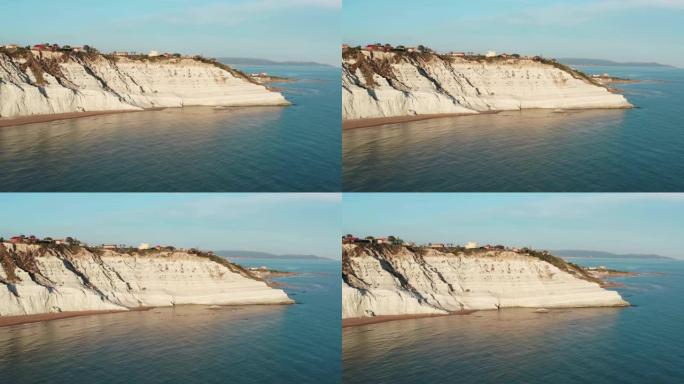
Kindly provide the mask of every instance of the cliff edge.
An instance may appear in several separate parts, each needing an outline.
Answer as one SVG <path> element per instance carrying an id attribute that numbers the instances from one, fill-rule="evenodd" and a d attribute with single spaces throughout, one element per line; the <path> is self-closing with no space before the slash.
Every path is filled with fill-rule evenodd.
<path id="1" fill-rule="evenodd" d="M 125 57 L 88 53 L 38 51 L 19 49 L 14 51 L 0 50 L 0 117 L 16 117 L 47 114 L 99 111 L 136 110 L 164 107 L 207 106 L 255 106 L 288 105 L 288 101 L 278 92 L 272 91 L 238 71 L 215 61 L 198 57 L 192 58 L 132 56 Z"/>
<path id="2" fill-rule="evenodd" d="M 481 250 L 455 251 L 399 246 L 345 244 L 343 248 L 343 318 L 365 317 L 382 315 L 443 314 L 465 310 L 499 309 L 509 307 L 580 307 L 625 306 L 630 305 L 616 292 L 602 288 L 602 281 L 595 278 L 579 267 L 547 254 L 532 252 L 517 252 L 502 250 Z"/>
<path id="3" fill-rule="evenodd" d="M 343 53 L 342 78 L 343 120 L 434 114 L 474 114 L 488 112 L 540 108 L 563 109 L 614 108 L 628 108 L 633 107 L 624 97 L 582 73 L 552 60 L 523 58 L 484 58 L 480 59 L 455 57 L 430 53 L 416 53 L 378 52 L 350 49 Z"/>
<path id="4" fill-rule="evenodd" d="M 102 310 L 125 310 L 141 307 L 168 306 L 187 304 L 225 305 L 242 304 L 286 304 L 294 302 L 281 290 L 272 288 L 263 281 L 245 269 L 222 258 L 199 252 L 168 250 L 126 250 L 94 249 L 78 246 L 21 244 L 1 243 L 0 248 L 0 316 L 27 315 L 60 312 Z"/>

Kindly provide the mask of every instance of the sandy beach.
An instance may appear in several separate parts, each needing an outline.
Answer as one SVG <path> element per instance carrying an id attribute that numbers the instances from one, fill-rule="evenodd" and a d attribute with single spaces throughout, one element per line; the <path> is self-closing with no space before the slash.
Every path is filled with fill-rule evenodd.
<path id="1" fill-rule="evenodd" d="M 126 312 L 130 311 L 110 310 L 103 310 L 101 311 L 79 311 L 67 312 L 53 313 L 30 315 L 22 315 L 16 316 L 0 317 L 0 327 L 31 323 L 46 321 L 92 315 Z"/>
<path id="2" fill-rule="evenodd" d="M 469 113 L 452 113 L 448 114 L 427 114 L 421 115 L 399 116 L 375 118 L 370 118 L 347 120 L 343 120 L 342 126 L 344 130 L 377 126 L 384 125 L 432 119 L 453 117 L 460 116 L 471 116 L 477 114 Z M 489 112 L 481 112 L 478 114 L 486 114 L 497 113 L 500 111 L 493 111 Z"/>
<path id="3" fill-rule="evenodd" d="M 147 111 L 145 110 L 114 110 L 110 111 L 101 111 L 79 112 L 75 112 L 55 114 L 38 115 L 18 117 L 16 118 L 0 118 L 0 128 L 4 127 L 24 125 L 37 123 L 41 123 L 62 120 L 94 116 L 110 114 L 137 112 Z"/>
<path id="4" fill-rule="evenodd" d="M 475 312 L 475 310 L 465 310 L 446 314 L 422 314 L 400 315 L 385 315 L 370 317 L 350 318 L 342 320 L 342 328 L 364 325 L 381 323 L 393 321 L 422 318 L 461 315 L 468 315 Z"/>

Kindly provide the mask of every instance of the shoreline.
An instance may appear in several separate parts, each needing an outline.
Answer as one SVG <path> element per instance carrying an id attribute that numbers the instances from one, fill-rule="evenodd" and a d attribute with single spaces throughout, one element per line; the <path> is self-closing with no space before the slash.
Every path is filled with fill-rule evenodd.
<path id="1" fill-rule="evenodd" d="M 37 314 L 30 315 L 4 316 L 0 317 L 0 328 L 2 327 L 49 321 L 70 318 L 104 314 L 121 313 L 125 313 L 133 311 L 143 311 L 151 309 L 153 307 L 142 307 L 126 310 L 101 310 L 79 311 L 73 311 L 53 313 Z"/>
<path id="2" fill-rule="evenodd" d="M 135 110 L 136 109 L 126 110 L 98 111 L 80 112 L 73 112 L 54 114 L 35 115 L 10 118 L 0 118 L 0 128 L 25 125 L 37 123 L 42 123 L 55 121 L 75 119 L 79 118 L 113 114 L 140 112 L 164 109 L 162 108 L 157 108 L 153 109 Z"/>
<path id="3" fill-rule="evenodd" d="M 342 319 L 342 328 L 352 327 L 364 325 L 383 323 L 387 322 L 404 320 L 436 317 L 468 315 L 478 311 L 476 310 L 464 310 L 455 312 L 443 314 L 436 314 L 432 313 L 420 314 L 394 315 L 382 315 L 370 317 L 359 317 Z"/>
<path id="4" fill-rule="evenodd" d="M 342 126 L 343 130 L 372 127 L 376 126 L 409 122 L 433 119 L 461 116 L 468 116 L 482 114 L 492 114 L 501 112 L 499 111 L 486 111 L 488 112 L 472 113 L 456 113 L 434 114 L 413 115 L 372 118 L 368 118 L 345 120 L 342 121 Z"/>
<path id="5" fill-rule="evenodd" d="M 630 106 L 613 107 L 591 108 L 528 108 L 512 110 L 502 110 L 484 111 L 477 113 L 460 113 L 430 114 L 371 118 L 343 120 L 342 125 L 343 131 L 361 128 L 366 128 L 384 125 L 389 125 L 410 122 L 443 118 L 467 116 L 474 116 L 496 114 L 510 112 L 541 111 L 547 111 L 555 113 L 560 113 L 580 111 L 599 110 L 623 110 L 635 108 L 631 103 Z"/>

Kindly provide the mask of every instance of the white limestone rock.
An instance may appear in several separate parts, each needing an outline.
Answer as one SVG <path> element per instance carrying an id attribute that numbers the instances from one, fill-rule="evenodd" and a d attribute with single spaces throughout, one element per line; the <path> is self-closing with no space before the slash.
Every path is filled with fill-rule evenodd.
<path id="1" fill-rule="evenodd" d="M 447 60 L 435 55 L 425 57 L 404 55 L 392 53 L 362 51 L 360 57 L 350 57 L 342 61 L 342 82 L 343 120 L 433 114 L 475 114 L 484 112 L 541 108 L 564 109 L 613 108 L 629 108 L 633 106 L 622 95 L 612 92 L 606 87 L 592 84 L 591 80 L 577 76 L 555 66 L 528 59 L 512 59 L 480 62 L 458 58 Z"/>
<path id="2" fill-rule="evenodd" d="M 586 276 L 569 266 L 567 271 L 540 259 L 526 254 L 509 251 L 482 251 L 467 255 L 446 253 L 431 249 L 419 254 L 403 246 L 398 250 L 388 247 L 372 249 L 355 245 L 343 245 L 343 318 L 365 317 L 383 315 L 426 314 L 448 313 L 463 310 L 482 310 L 512 307 L 525 307 L 538 308 L 622 306 L 630 305 L 616 292 L 604 289 L 595 281 L 587 280 Z"/>
<path id="3" fill-rule="evenodd" d="M 208 258 L 181 251 L 160 251 L 143 254 L 130 254 L 109 250 L 94 253 L 82 247 L 75 251 L 50 249 L 43 251 L 36 245 L 4 243 L 5 249 L 0 251 L 35 261 L 33 268 L 25 266 L 11 266 L 16 277 L 12 280 L 4 264 L 0 269 L 0 316 L 26 315 L 72 311 L 107 310 L 126 310 L 137 307 L 168 306 L 185 304 L 226 305 L 249 304 L 286 304 L 294 302 L 281 290 L 269 287 L 265 282 L 251 277 L 247 272 L 215 262 Z"/>
<path id="4" fill-rule="evenodd" d="M 140 60 L 123 57 L 112 59 L 99 55 L 67 55 L 59 53 L 32 51 L 33 59 L 41 69 L 42 82 L 33 72 L 32 65 L 22 66 L 27 60 L 0 52 L 0 117 L 9 117 L 91 111 L 139 110 L 149 108 L 195 106 L 257 106 L 290 105 L 281 93 L 270 90 L 262 85 L 251 82 L 236 74 L 212 64 L 193 59 L 183 58 Z"/>

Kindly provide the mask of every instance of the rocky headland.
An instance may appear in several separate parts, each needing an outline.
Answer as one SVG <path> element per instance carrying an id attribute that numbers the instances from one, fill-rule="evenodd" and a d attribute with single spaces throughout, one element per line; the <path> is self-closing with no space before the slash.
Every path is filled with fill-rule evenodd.
<path id="1" fill-rule="evenodd" d="M 264 304 L 288 304 L 294 302 L 282 290 L 273 288 L 265 281 L 250 271 L 219 256 L 196 250 L 179 250 L 168 247 L 156 249 L 115 248 L 111 249 L 62 244 L 56 245 L 33 244 L 0 242 L 0 317 L 91 311 L 125 311 L 151 307 L 173 306 L 187 304 L 220 305 Z"/>
<path id="2" fill-rule="evenodd" d="M 596 79 L 555 61 L 538 57 L 499 57 L 439 55 L 433 52 L 414 52 L 372 51 L 350 48 L 343 51 L 342 78 L 343 119 L 347 127 L 359 126 L 359 119 L 406 118 L 429 116 L 488 113 L 503 111 L 544 108 L 549 109 L 632 108 L 625 97 L 607 86 L 605 79 Z"/>
<path id="3" fill-rule="evenodd" d="M 478 310 L 493 310 L 512 307 L 547 308 L 588 307 L 618 307 L 630 305 L 615 291 L 604 289 L 605 282 L 581 267 L 544 252 L 529 250 L 437 248 L 382 244 L 344 244 L 342 273 L 343 283 L 343 319 L 380 316 L 452 314 Z"/>

